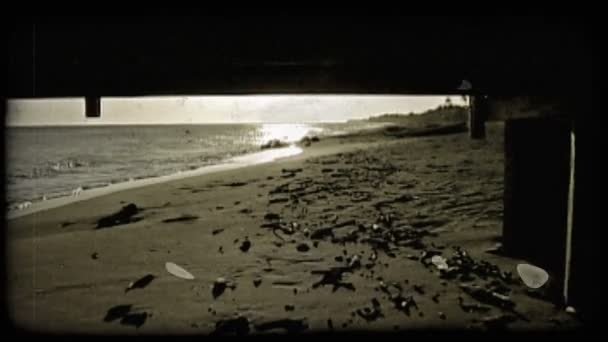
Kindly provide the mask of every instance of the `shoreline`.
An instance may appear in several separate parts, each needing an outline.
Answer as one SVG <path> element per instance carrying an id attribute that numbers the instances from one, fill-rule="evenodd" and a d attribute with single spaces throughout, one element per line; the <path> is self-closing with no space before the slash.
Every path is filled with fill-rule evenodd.
<path id="1" fill-rule="evenodd" d="M 217 164 L 208 165 L 192 170 L 188 170 L 160 176 L 151 177 L 116 183 L 106 185 L 83 190 L 76 195 L 75 194 L 56 197 L 47 200 L 31 201 L 26 201 L 21 203 L 31 203 L 31 205 L 23 209 L 10 209 L 6 211 L 6 219 L 9 220 L 43 211 L 60 207 L 73 203 L 90 199 L 118 192 L 147 186 L 157 184 L 199 176 L 212 173 L 228 171 L 271 162 L 295 156 L 303 152 L 303 150 L 294 144 L 287 147 L 271 149 L 264 151 L 246 154 L 230 158 Z"/>
<path id="2" fill-rule="evenodd" d="M 98 186 L 85 185 L 77 186 L 68 192 L 52 193 L 45 194 L 41 197 L 13 202 L 5 207 L 5 214 L 8 219 L 19 217 L 43 210 L 54 208 L 85 199 L 89 199 L 118 191 L 131 189 L 162 182 L 166 182 L 187 177 L 194 177 L 208 173 L 225 171 L 273 161 L 295 155 L 292 150 L 291 154 L 289 149 L 302 147 L 301 141 L 286 141 L 287 147 L 267 149 L 262 149 L 258 151 L 253 151 L 220 160 L 217 164 L 204 165 L 194 169 L 185 169 L 170 174 L 158 175 L 141 178 L 124 178 L 117 182 L 109 182 Z M 394 124 L 388 123 L 374 123 L 372 127 L 362 129 L 349 132 L 342 132 L 326 135 L 322 133 L 318 135 L 324 140 L 330 139 L 346 139 L 350 137 L 358 137 L 378 134 L 384 128 Z M 280 152 L 285 152 L 283 156 Z M 235 163 L 240 164 L 235 167 Z"/>
<path id="3" fill-rule="evenodd" d="M 317 142 L 308 147 L 302 148 L 298 142 L 291 143 L 288 147 L 268 149 L 232 157 L 217 164 L 208 165 L 192 170 L 188 170 L 161 176 L 152 177 L 117 183 L 83 190 L 76 195 L 68 195 L 32 202 L 27 208 L 6 210 L 5 215 L 6 220 L 12 220 L 45 211 L 63 207 L 71 204 L 89 200 L 116 193 L 155 185 L 199 177 L 204 175 L 222 173 L 280 161 L 286 161 L 307 158 L 312 154 L 325 155 L 324 149 L 329 145 L 337 145 L 333 140 L 338 140 L 361 137 L 376 136 L 381 129 L 373 128 L 352 133 L 325 136 L 321 143 Z M 348 145 L 356 145 L 355 142 Z"/>
<path id="4" fill-rule="evenodd" d="M 28 200 L 14 203 L 10 206 L 5 208 L 5 218 L 9 220 L 38 212 L 60 207 L 73 203 L 131 189 L 203 175 L 211 173 L 221 172 L 277 161 L 281 159 L 293 157 L 315 147 L 318 143 L 303 149 L 299 141 L 288 142 L 289 146 L 280 148 L 274 148 L 247 153 L 225 159 L 216 164 L 207 165 L 191 170 L 184 170 L 169 174 L 130 180 L 84 189 L 80 187 L 72 190 L 71 194 L 61 194 L 48 199 Z M 320 135 L 323 140 L 344 139 L 379 135 L 385 127 L 395 125 L 391 123 L 377 123 L 374 127 L 348 132 L 329 135 Z"/>

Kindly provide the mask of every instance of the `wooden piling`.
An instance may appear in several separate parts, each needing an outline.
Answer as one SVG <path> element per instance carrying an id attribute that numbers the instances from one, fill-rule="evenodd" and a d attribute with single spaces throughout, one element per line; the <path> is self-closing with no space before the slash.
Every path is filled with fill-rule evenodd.
<path id="1" fill-rule="evenodd" d="M 90 96 L 86 96 L 85 99 L 85 116 L 88 118 L 99 118 L 101 115 L 101 107 L 100 98 L 101 97 L 92 95 Z"/>
<path id="2" fill-rule="evenodd" d="M 537 118 L 507 120 L 505 124 L 505 162 L 503 244 L 506 254 L 523 259 L 547 270 L 552 278 L 551 298 L 555 300 L 564 301 L 563 297 L 568 235 L 568 204 L 570 188 L 571 132 L 571 123 L 566 120 Z"/>
<path id="3" fill-rule="evenodd" d="M 487 111 L 488 109 L 487 104 L 487 100 L 484 96 L 479 95 L 475 96 L 471 96 L 469 109 L 468 120 L 469 135 L 471 139 L 485 139 L 486 135 L 485 130 L 485 122 L 487 118 Z"/>

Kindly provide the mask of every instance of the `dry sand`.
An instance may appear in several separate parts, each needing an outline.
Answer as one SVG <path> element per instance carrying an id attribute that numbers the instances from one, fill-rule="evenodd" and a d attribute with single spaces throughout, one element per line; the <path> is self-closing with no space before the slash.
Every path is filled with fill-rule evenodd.
<path id="1" fill-rule="evenodd" d="M 487 328 L 481 319 L 499 314 L 516 318 L 506 326 L 510 329 L 549 329 L 578 327 L 576 319 L 546 300 L 530 295 L 515 271 L 518 260 L 484 252 L 498 241 L 502 227 L 503 162 L 502 126 L 489 126 L 487 141 L 470 141 L 466 133 L 437 136 L 399 139 L 376 134 L 327 139 L 310 146 L 300 155 L 265 164 L 182 179 L 117 192 L 8 220 L 8 304 L 13 323 L 24 329 L 42 332 L 141 334 L 184 334 L 211 333 L 219 322 L 241 316 L 242 332 L 280 332 L 286 330 L 266 330 L 268 321 L 298 331 L 320 331 L 329 329 L 328 319 L 335 331 Z M 442 253 L 454 266 L 454 246 L 462 247 L 476 261 L 484 260 L 499 267 L 501 273 L 483 280 L 479 275 L 444 280 L 428 257 L 420 259 L 421 253 Z M 487 286 L 493 280 L 506 286 L 515 310 L 503 309 L 470 296 L 458 286 L 464 283 Z M 114 213 L 131 202 L 141 209 L 131 223 L 96 229 L 98 220 Z M 165 262 L 174 262 L 194 274 L 194 281 L 178 278 L 165 271 Z M 318 283 L 324 276 L 316 272 L 333 268 L 334 275 L 343 271 L 342 286 Z M 129 315 L 119 315 L 111 322 L 103 321 L 109 309 L 121 305 L 131 305 Z M 215 299 L 211 291 L 216 278 L 224 277 L 230 286 Z M 460 305 L 460 298 L 467 304 L 487 305 L 490 312 L 468 311 Z M 418 304 L 407 312 L 394 307 L 410 296 Z M 150 274 L 147 285 L 124 292 L 130 283 Z M 347 268 L 354 255 L 360 256 L 360 267 Z M 239 248 L 246 238 L 252 245 L 246 252 Z M 512 282 L 504 281 L 505 272 L 512 272 Z M 320 231 L 333 232 L 333 236 L 321 236 Z M 403 289 L 400 298 L 393 282 Z M 269 213 L 277 214 L 283 224 L 276 221 Z M 291 174 L 282 169 L 303 169 Z M 190 216 L 191 220 L 170 220 Z"/>

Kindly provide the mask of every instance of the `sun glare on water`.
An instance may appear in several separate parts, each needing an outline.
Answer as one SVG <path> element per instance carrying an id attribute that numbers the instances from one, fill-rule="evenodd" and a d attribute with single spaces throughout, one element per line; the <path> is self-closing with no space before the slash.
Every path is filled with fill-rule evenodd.
<path id="1" fill-rule="evenodd" d="M 263 124 L 260 130 L 260 142 L 262 143 L 277 139 L 286 142 L 297 142 L 307 135 L 314 135 L 319 133 L 320 129 L 307 124 Z"/>

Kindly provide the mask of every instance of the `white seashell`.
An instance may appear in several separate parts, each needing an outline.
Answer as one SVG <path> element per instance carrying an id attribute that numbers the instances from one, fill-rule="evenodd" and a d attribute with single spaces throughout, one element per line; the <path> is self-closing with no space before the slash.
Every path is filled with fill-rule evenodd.
<path id="1" fill-rule="evenodd" d="M 173 275 L 177 277 L 190 280 L 194 279 L 194 276 L 190 273 L 181 267 L 171 262 L 167 262 L 165 265 L 167 271 Z"/>
<path id="2" fill-rule="evenodd" d="M 436 255 L 431 258 L 431 262 L 440 270 L 447 270 L 448 268 L 447 259 L 439 255 Z"/>
<path id="3" fill-rule="evenodd" d="M 528 287 L 536 289 L 541 287 L 548 281 L 549 277 L 548 273 L 544 270 L 538 267 L 528 264 L 517 264 L 517 271 L 522 280 Z"/>

